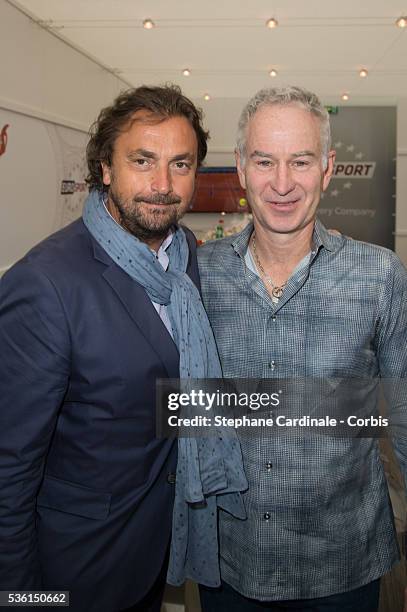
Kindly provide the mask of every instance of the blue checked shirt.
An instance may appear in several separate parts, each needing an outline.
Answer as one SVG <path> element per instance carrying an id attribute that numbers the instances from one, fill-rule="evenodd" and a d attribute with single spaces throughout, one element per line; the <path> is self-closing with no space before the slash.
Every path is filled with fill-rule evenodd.
<path id="1" fill-rule="evenodd" d="M 315 226 L 310 262 L 293 273 L 278 304 L 273 303 L 260 278 L 245 265 L 245 257 L 252 226 L 247 226 L 240 234 L 210 243 L 199 249 L 198 254 L 204 302 L 215 334 L 225 377 L 322 379 L 327 381 L 383 378 L 401 382 L 403 386 L 391 406 L 402 420 L 406 418 L 405 384 L 407 376 L 407 272 L 395 254 L 387 249 L 329 234 L 318 220 Z M 399 556 L 387 486 L 380 458 L 377 439 L 305 434 L 298 427 L 295 433 L 272 435 L 264 428 L 258 436 L 245 435 L 238 430 L 249 488 L 244 498 L 248 519 L 241 522 L 225 512 L 220 512 L 220 555 L 222 579 L 245 596 L 262 600 L 308 599 L 352 590 L 381 576 L 391 568 Z M 402 426 L 394 443 L 403 472 L 407 473 L 407 439 Z M 300 406 L 304 414 L 310 414 L 311 406 Z"/>

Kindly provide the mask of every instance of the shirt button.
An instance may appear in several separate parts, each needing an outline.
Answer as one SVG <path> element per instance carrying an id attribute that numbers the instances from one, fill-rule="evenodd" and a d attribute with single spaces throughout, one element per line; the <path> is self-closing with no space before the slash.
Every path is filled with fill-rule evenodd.
<path id="1" fill-rule="evenodd" d="M 276 366 L 276 363 L 273 359 L 269 364 L 269 368 L 274 371 Z"/>
<path id="2" fill-rule="evenodd" d="M 167 483 L 170 484 L 175 484 L 176 480 L 176 474 L 174 473 L 168 473 L 167 478 Z"/>
<path id="3" fill-rule="evenodd" d="M 272 467 L 272 463 L 271 462 L 267 462 L 266 465 L 266 467 L 267 471 L 271 471 Z"/>
<path id="4" fill-rule="evenodd" d="M 270 520 L 271 516 L 270 513 L 266 512 L 263 517 L 265 521 L 266 521 Z"/>
<path id="5" fill-rule="evenodd" d="M 273 315 L 271 319 L 272 319 L 273 322 L 275 322 L 277 317 L 274 315 Z"/>

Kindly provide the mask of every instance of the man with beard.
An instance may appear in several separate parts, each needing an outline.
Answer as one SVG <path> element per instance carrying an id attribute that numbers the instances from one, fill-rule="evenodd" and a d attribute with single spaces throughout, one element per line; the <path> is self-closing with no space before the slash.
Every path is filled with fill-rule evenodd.
<path id="1" fill-rule="evenodd" d="M 174 441 L 155 438 L 155 380 L 164 377 L 219 375 L 217 356 L 209 325 L 200 302 L 194 237 L 176 224 L 192 199 L 196 171 L 206 154 L 207 133 L 203 130 L 200 113 L 177 87 L 141 87 L 121 94 L 111 106 L 101 111 L 87 148 L 89 195 L 81 218 L 36 246 L 3 277 L 0 287 L 0 406 L 1 419 L 0 464 L 0 590 L 70 590 L 70 609 L 77 611 L 113 612 L 131 607 L 132 611 L 159 611 L 164 586 L 174 490 L 176 451 Z"/>

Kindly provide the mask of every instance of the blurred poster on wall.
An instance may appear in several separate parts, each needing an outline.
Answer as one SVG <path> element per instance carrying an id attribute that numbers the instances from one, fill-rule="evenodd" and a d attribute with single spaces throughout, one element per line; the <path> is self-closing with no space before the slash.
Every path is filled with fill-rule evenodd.
<path id="1" fill-rule="evenodd" d="M 54 225 L 55 230 L 61 228 L 80 217 L 88 190 L 85 180 L 87 175 L 86 154 L 87 134 L 79 131 L 48 123 L 47 128 L 48 135 L 53 147 L 56 163 L 58 192 L 56 196 L 56 207 Z"/>
<path id="2" fill-rule="evenodd" d="M 332 132 L 332 146 L 337 152 L 334 174 L 330 184 L 322 199 L 319 209 L 319 216 L 327 227 L 334 228 L 355 239 L 366 241 L 394 249 L 395 214 L 396 130 L 396 107 L 334 107 L 334 112 L 330 115 Z"/>
<path id="3" fill-rule="evenodd" d="M 48 235 L 80 216 L 87 191 L 85 180 L 86 173 L 85 150 L 88 135 L 81 131 L 64 127 L 8 110 L 0 108 L 0 274 L 21 257 L 33 246 Z"/>

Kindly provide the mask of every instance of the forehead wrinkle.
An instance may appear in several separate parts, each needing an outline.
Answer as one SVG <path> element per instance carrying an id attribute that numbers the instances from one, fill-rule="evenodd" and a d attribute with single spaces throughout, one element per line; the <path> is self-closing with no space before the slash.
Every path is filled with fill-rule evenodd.
<path id="1" fill-rule="evenodd" d="M 139 149 L 132 150 L 127 153 L 127 157 L 130 158 L 140 155 L 147 158 L 157 160 L 159 159 L 159 156 L 155 153 L 146 149 L 138 148 Z M 177 154 L 171 157 L 169 161 L 176 161 L 187 160 L 193 162 L 195 161 L 196 157 L 195 155 L 189 152 L 182 152 L 184 153 Z"/>
<path id="2" fill-rule="evenodd" d="M 318 118 L 301 106 L 293 105 L 274 105 L 270 106 L 264 105 L 252 116 L 246 127 L 246 145 L 251 144 L 255 146 L 256 141 L 263 149 L 264 146 L 261 141 L 271 139 L 281 142 L 291 137 L 293 146 L 295 146 L 293 139 L 297 137 L 297 146 L 302 147 L 308 150 L 309 144 L 316 136 L 318 139 L 318 145 L 322 145 L 321 136 L 321 124 Z"/>
<path id="3" fill-rule="evenodd" d="M 153 152 L 142 148 L 137 148 L 139 149 L 132 150 L 127 153 L 128 157 L 130 157 L 136 155 L 141 155 L 148 158 L 156 159 L 157 157 L 156 153 Z"/>
<path id="4" fill-rule="evenodd" d="M 172 161 L 176 161 L 185 160 L 194 161 L 195 159 L 195 155 L 189 152 L 185 152 L 185 153 L 178 154 L 172 157 L 171 158 Z"/>
<path id="5" fill-rule="evenodd" d="M 264 152 L 259 150 L 255 150 L 250 154 L 250 158 L 257 157 L 261 157 L 272 158 L 274 157 L 273 154 Z"/>
<path id="6" fill-rule="evenodd" d="M 291 155 L 293 158 L 296 157 L 302 157 L 306 156 L 311 157 L 317 157 L 317 153 L 311 150 L 304 150 L 302 151 L 296 152 Z"/>
<path id="7" fill-rule="evenodd" d="M 308 156 L 309 157 L 317 157 L 317 155 L 314 151 L 310 150 L 305 150 L 301 151 L 295 152 L 289 155 L 292 158 Z M 267 153 L 259 150 L 255 150 L 250 154 L 250 158 L 259 157 L 274 159 L 275 157 L 276 156 L 272 153 Z"/>

